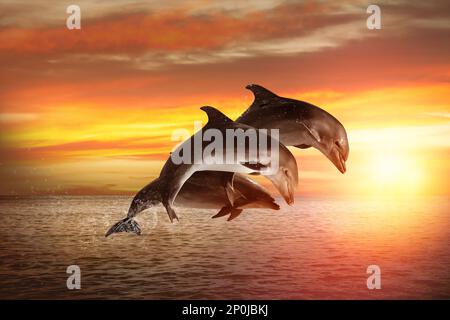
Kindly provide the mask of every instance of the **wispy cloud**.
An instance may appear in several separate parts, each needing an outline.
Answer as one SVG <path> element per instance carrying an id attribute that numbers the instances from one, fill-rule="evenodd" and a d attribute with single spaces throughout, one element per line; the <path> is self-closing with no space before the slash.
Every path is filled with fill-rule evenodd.
<path id="1" fill-rule="evenodd" d="M 309 35 L 315 31 L 314 40 L 321 43 L 317 30 L 349 23 L 356 20 L 361 20 L 361 16 L 336 11 L 335 4 L 307 2 L 296 4 L 282 4 L 269 9 L 263 6 L 257 11 L 245 11 L 238 14 L 234 11 L 221 10 L 217 8 L 203 13 L 194 13 L 188 9 L 176 9 L 155 14 L 151 11 L 131 12 L 84 20 L 82 31 L 68 32 L 64 26 L 50 26 L 34 28 L 11 26 L 0 31 L 0 52 L 13 52 L 23 54 L 79 54 L 83 53 L 94 54 L 142 54 L 152 52 L 182 52 L 227 49 L 248 43 L 253 47 L 255 42 L 291 38 L 296 42 L 301 38 L 310 39 Z M 326 42 L 330 42 L 329 31 L 325 33 Z M 271 50 L 270 45 L 260 50 Z M 309 50 L 313 49 L 311 43 L 308 43 Z M 281 50 L 278 44 L 276 50 Z M 280 51 L 285 52 L 286 48 Z"/>
<path id="2" fill-rule="evenodd" d="M 427 114 L 427 115 L 435 117 L 446 118 L 450 119 L 450 112 L 430 112 L 425 114 Z"/>
<path id="3" fill-rule="evenodd" d="M 17 123 L 26 122 L 38 119 L 38 114 L 32 113 L 0 113 L 0 123 Z"/>
<path id="4" fill-rule="evenodd" d="M 129 60 L 136 68 L 150 70 L 155 69 L 168 64 L 184 64 L 188 65 L 199 64 L 209 64 L 225 62 L 229 62 L 238 59 L 257 57 L 263 55 L 273 55 L 278 56 L 289 55 L 319 51 L 323 49 L 336 47 L 343 44 L 348 41 L 370 36 L 359 21 L 350 23 L 328 27 L 324 27 L 309 34 L 297 37 L 283 39 L 274 39 L 236 44 L 232 44 L 218 50 L 204 51 L 195 51 L 175 53 L 171 53 L 166 55 L 158 54 L 149 54 L 134 58 L 129 58 Z"/>

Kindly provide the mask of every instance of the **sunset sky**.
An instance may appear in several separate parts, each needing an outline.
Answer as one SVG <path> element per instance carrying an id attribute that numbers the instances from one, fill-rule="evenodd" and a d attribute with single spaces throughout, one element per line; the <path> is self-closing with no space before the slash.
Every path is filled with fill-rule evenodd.
<path id="1" fill-rule="evenodd" d="M 346 174 L 342 175 L 317 149 L 293 150 L 299 164 L 299 196 L 365 195 L 449 195 L 450 153 L 450 1 L 444 1 L 185 1 L 19 1 L 1 0 L 0 5 L 0 194 L 132 194 L 157 176 L 175 142 L 171 141 L 171 133 L 178 128 L 193 130 L 194 120 L 206 121 L 206 116 L 198 109 L 205 104 L 215 106 L 234 119 L 252 103 L 253 95 L 244 87 L 250 83 L 260 84 L 283 96 L 308 101 L 330 112 L 344 124 L 349 136 L 350 152 Z M 368 4 L 379 4 L 382 16 L 382 30 L 369 30 L 366 26 Z M 66 25 L 66 7 L 77 3 L 81 9 L 81 30 L 67 30 Z"/>

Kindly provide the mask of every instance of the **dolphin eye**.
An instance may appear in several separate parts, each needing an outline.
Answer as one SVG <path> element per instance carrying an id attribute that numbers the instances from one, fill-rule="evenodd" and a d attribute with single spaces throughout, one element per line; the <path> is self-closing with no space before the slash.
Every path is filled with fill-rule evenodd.
<path id="1" fill-rule="evenodd" d="M 341 148 L 341 145 L 339 141 L 335 141 L 335 145 L 339 148 Z"/>

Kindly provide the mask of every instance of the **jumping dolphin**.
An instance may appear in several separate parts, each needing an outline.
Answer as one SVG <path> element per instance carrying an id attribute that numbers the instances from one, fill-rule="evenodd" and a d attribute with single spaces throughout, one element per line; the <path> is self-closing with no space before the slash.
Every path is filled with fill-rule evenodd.
<path id="1" fill-rule="evenodd" d="M 281 97 L 259 85 L 252 84 L 245 87 L 253 92 L 254 96 L 254 102 L 236 121 L 257 128 L 275 128 L 280 130 L 280 140 L 284 145 L 305 148 L 314 147 L 319 150 L 337 167 L 340 172 L 344 173 L 346 170 L 345 162 L 348 158 L 349 152 L 349 146 L 346 131 L 342 124 L 334 117 L 324 110 L 309 103 L 297 100 Z M 221 173 L 212 171 L 207 173 L 210 176 Z M 197 195 L 194 188 L 191 194 L 193 198 Z M 189 178 L 187 182 L 191 182 Z M 220 187 L 219 183 L 216 187 Z"/>
<path id="2" fill-rule="evenodd" d="M 257 128 L 263 128 L 270 129 L 275 128 L 280 130 L 279 141 L 286 146 L 295 146 L 302 149 L 312 147 L 316 148 L 324 154 L 337 168 L 343 174 L 346 170 L 345 162 L 348 158 L 349 152 L 349 146 L 346 131 L 342 124 L 334 117 L 323 109 L 306 102 L 288 98 L 281 97 L 261 86 L 256 84 L 251 84 L 245 87 L 254 93 L 254 103 L 235 121 Z"/>
<path id="3" fill-rule="evenodd" d="M 241 213 L 244 208 L 266 208 L 275 210 L 279 210 L 279 206 L 264 187 L 263 187 L 244 175 L 227 172 L 221 172 L 199 171 L 194 173 L 181 189 L 176 198 L 174 205 L 191 208 L 213 209 L 222 208 L 213 218 L 215 218 L 230 214 L 228 221 L 234 219 Z M 160 179 L 157 178 L 143 188 L 134 196 L 129 209 L 127 217 L 109 229 L 105 236 L 107 237 L 113 233 L 134 230 L 137 235 L 141 233 L 140 227 L 136 224 L 131 228 L 126 228 L 122 222 L 135 217 L 141 212 L 160 203 L 161 199 L 159 191 Z M 229 201 L 229 195 L 224 187 L 219 187 L 232 178 L 235 201 L 232 206 Z M 134 220 L 129 222 L 133 224 Z"/>
<path id="4" fill-rule="evenodd" d="M 156 180 L 154 186 L 150 191 L 153 199 L 151 205 L 158 203 L 162 203 L 166 210 L 171 221 L 178 219 L 172 207 L 176 197 L 185 182 L 191 177 L 194 172 L 209 170 L 243 173 L 263 173 L 274 185 L 277 188 L 288 204 L 292 204 L 294 200 L 294 192 L 298 184 L 298 170 L 296 161 L 291 152 L 282 144 L 277 142 L 279 154 L 279 166 L 277 170 L 267 171 L 268 165 L 261 162 L 258 156 L 246 149 L 246 154 L 249 158 L 247 163 L 221 164 L 208 164 L 204 162 L 200 164 L 188 164 L 184 163 L 178 164 L 174 163 L 172 157 L 167 160 L 159 176 Z M 208 106 L 200 108 L 208 114 L 208 122 L 202 130 L 183 143 L 175 152 L 179 152 L 186 144 L 195 145 L 195 138 L 199 133 L 201 136 L 203 130 L 214 129 L 224 131 L 228 129 L 236 130 L 239 129 L 245 130 L 253 128 L 249 126 L 235 122 L 216 109 Z M 107 234 L 123 231 L 139 233 L 140 229 L 137 223 L 133 218 L 135 214 L 130 210 L 128 216 L 114 225 Z M 233 194 L 233 186 L 229 185 L 226 189 L 230 204 L 234 203 Z M 227 149 L 228 144 L 224 150 L 233 153 L 235 158 L 237 157 L 235 146 L 232 151 Z M 201 148 L 205 148 L 204 144 Z"/>
<path id="5" fill-rule="evenodd" d="M 343 174 L 346 170 L 345 162 L 348 158 L 349 152 L 349 146 L 346 131 L 342 124 L 334 117 L 324 110 L 307 102 L 281 97 L 261 86 L 256 84 L 251 84 L 245 87 L 254 93 L 254 100 L 252 104 L 236 121 L 257 128 L 264 128 L 268 129 L 275 128 L 280 130 L 280 140 L 284 145 L 293 146 L 304 149 L 305 148 L 314 147 L 323 153 L 337 168 Z M 212 171 L 207 174 L 210 176 L 221 173 Z M 191 194 L 195 199 L 196 193 L 194 188 Z M 189 178 L 187 182 L 191 182 Z M 220 187 L 219 183 L 216 187 Z"/>
<path id="6" fill-rule="evenodd" d="M 175 199 L 175 206 L 179 206 L 193 208 L 214 209 L 221 208 L 219 212 L 213 218 L 221 217 L 230 214 L 228 221 L 232 220 L 238 216 L 246 208 L 266 208 L 275 210 L 279 210 L 279 206 L 270 194 L 267 189 L 245 175 L 229 172 L 207 171 L 198 171 L 193 174 L 185 183 Z M 229 191 L 233 192 L 230 197 Z M 234 187 L 228 189 L 229 185 Z M 230 198 L 234 200 L 232 204 Z"/>

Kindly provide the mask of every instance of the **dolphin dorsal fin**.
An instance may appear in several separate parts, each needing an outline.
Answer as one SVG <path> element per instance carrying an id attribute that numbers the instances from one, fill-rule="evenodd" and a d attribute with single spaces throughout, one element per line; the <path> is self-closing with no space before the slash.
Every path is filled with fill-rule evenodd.
<path id="1" fill-rule="evenodd" d="M 200 108 L 202 110 L 207 114 L 208 118 L 208 123 L 217 123 L 219 122 L 224 123 L 233 122 L 233 120 L 232 120 L 220 111 L 217 109 L 211 106 L 204 106 Z"/>
<path id="2" fill-rule="evenodd" d="M 279 96 L 267 89 L 259 85 L 255 84 L 250 84 L 246 86 L 246 90 L 247 89 L 253 92 L 254 96 L 254 101 L 250 108 L 261 107 L 267 104 L 275 99 L 279 99 Z"/>

